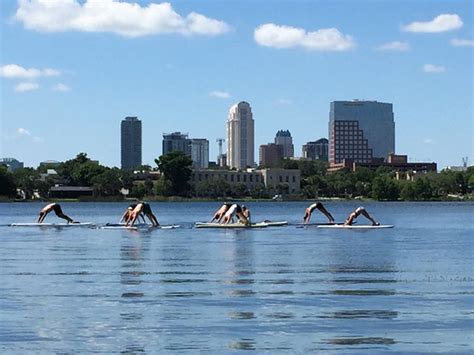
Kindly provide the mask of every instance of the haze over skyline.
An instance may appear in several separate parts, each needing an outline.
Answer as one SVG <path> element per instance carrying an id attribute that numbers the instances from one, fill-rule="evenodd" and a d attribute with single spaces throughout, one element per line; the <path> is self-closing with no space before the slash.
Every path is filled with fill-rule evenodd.
<path id="1" fill-rule="evenodd" d="M 138 116 L 143 125 L 143 163 L 154 166 L 153 160 L 161 154 L 162 132 L 187 132 L 191 137 L 209 139 L 211 161 L 219 154 L 216 138 L 226 138 L 226 124 L 229 108 L 237 102 L 246 101 L 251 105 L 255 124 L 255 157 L 259 145 L 272 142 L 277 131 L 289 129 L 293 137 L 296 156 L 301 156 L 301 145 L 328 135 L 330 101 L 358 99 L 393 103 L 397 154 L 408 154 L 411 161 L 436 161 L 440 169 L 448 165 L 460 165 L 462 157 L 469 156 L 471 165 L 474 159 L 473 136 L 473 52 L 474 46 L 473 1 L 281 1 L 272 3 L 263 1 L 175 1 L 163 4 L 156 1 L 70 0 L 8 0 L 1 2 L 1 43 L 0 74 L 1 96 L 1 132 L 0 157 L 14 157 L 33 167 L 43 160 L 67 160 L 82 152 L 106 165 L 120 167 L 120 122 L 127 116 Z"/>

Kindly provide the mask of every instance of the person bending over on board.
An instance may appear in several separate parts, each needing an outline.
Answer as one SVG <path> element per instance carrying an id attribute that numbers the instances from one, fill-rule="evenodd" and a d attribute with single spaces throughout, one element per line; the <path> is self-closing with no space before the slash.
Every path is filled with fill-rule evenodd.
<path id="1" fill-rule="evenodd" d="M 249 222 L 243 213 L 242 207 L 241 206 L 237 204 L 233 204 L 227 211 L 224 216 L 223 222 L 224 224 L 228 224 L 233 220 L 233 216 L 236 215 L 240 222 L 246 224 L 248 226 Z"/>
<path id="2" fill-rule="evenodd" d="M 57 217 L 65 219 L 69 223 L 77 223 L 79 222 L 74 222 L 70 217 L 64 214 L 59 204 L 57 203 L 52 203 L 47 205 L 40 211 L 37 223 L 43 223 L 44 220 L 47 215 L 48 214 L 52 211 L 54 211 Z"/>
<path id="3" fill-rule="evenodd" d="M 247 220 L 247 224 L 250 225 L 251 223 L 251 215 L 250 211 L 247 207 L 243 205 L 242 208 L 242 212 L 244 216 Z"/>
<path id="4" fill-rule="evenodd" d="M 334 219 L 333 217 L 320 202 L 316 202 L 318 203 L 314 203 L 307 208 L 306 208 L 304 216 L 304 222 L 305 224 L 309 223 L 312 213 L 315 209 L 317 209 L 327 217 L 330 223 L 334 223 Z"/>
<path id="5" fill-rule="evenodd" d="M 132 211 L 131 214 L 130 218 L 127 224 L 133 226 L 135 222 L 138 218 L 141 213 L 143 213 L 151 222 L 154 227 L 159 226 L 159 223 L 156 217 L 153 213 L 149 204 L 145 202 L 139 202 Z"/>
<path id="6" fill-rule="evenodd" d="M 365 209 L 364 207 L 359 207 L 350 213 L 344 224 L 345 225 L 352 225 L 354 221 L 358 216 L 362 215 L 371 221 L 373 226 L 377 226 L 381 224 L 380 223 L 374 220 Z"/>
<path id="7" fill-rule="evenodd" d="M 225 214 L 232 205 L 232 203 L 226 202 L 214 213 L 212 220 L 209 222 L 211 223 L 215 221 L 216 223 L 220 223 L 223 218 Z"/>
<path id="8" fill-rule="evenodd" d="M 120 223 L 124 222 L 126 224 L 131 220 L 132 216 L 132 212 L 137 205 L 139 203 L 132 203 L 127 209 L 122 216 L 120 220 Z M 142 213 L 140 213 L 139 216 L 142 219 L 143 223 L 146 223 L 145 219 Z"/>

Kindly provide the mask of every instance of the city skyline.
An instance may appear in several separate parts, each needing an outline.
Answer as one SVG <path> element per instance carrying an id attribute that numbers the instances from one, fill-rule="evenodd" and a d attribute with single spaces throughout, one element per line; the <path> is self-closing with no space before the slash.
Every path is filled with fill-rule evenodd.
<path id="1" fill-rule="evenodd" d="M 223 7 L 219 2 L 179 1 L 161 5 L 158 1 L 104 1 L 101 14 L 110 20 L 108 27 L 96 21 L 97 2 L 69 0 L 63 9 L 69 16 L 63 16 L 56 1 L 47 12 L 39 0 L 0 2 L 2 54 L 0 65 L 1 101 L 1 132 L 0 157 L 13 157 L 32 167 L 47 159 L 63 161 L 83 152 L 109 166 L 120 166 L 117 118 L 137 115 L 145 124 L 143 135 L 143 163 L 153 165 L 153 160 L 161 154 L 161 136 L 163 132 L 184 131 L 192 136 L 209 138 L 211 161 L 219 154 L 216 138 L 225 138 L 225 121 L 229 106 L 242 100 L 250 101 L 255 119 L 255 157 L 259 145 L 272 142 L 277 129 L 291 130 L 297 154 L 304 143 L 326 137 L 329 103 L 336 100 L 373 100 L 392 103 L 396 121 L 396 152 L 409 155 L 410 161 L 436 161 L 440 168 L 450 165 L 461 165 L 461 157 L 474 158 L 472 137 L 473 57 L 473 3 L 469 1 L 441 2 L 358 1 L 282 2 L 270 4 L 262 1 L 230 3 Z M 142 16 L 150 16 L 151 22 L 138 21 Z M 127 6 L 133 6 L 137 13 L 132 16 Z M 175 26 L 170 28 L 169 18 L 173 18 Z M 235 13 L 247 14 L 236 19 Z"/>

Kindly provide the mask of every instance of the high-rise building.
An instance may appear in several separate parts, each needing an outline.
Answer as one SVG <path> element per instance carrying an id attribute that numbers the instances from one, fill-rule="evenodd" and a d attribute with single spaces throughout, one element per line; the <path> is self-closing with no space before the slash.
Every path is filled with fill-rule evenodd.
<path id="1" fill-rule="evenodd" d="M 166 154 L 170 152 L 177 151 L 181 151 L 190 156 L 190 147 L 188 138 L 188 134 L 183 134 L 180 132 L 174 132 L 169 134 L 165 133 L 163 135 L 162 150 L 162 154 Z"/>
<path id="2" fill-rule="evenodd" d="M 121 169 L 133 169 L 141 165 L 142 165 L 142 122 L 136 117 L 127 117 L 121 121 Z"/>
<path id="3" fill-rule="evenodd" d="M 303 158 L 307 159 L 318 160 L 323 160 L 328 161 L 328 141 L 326 138 L 322 138 L 316 141 L 311 141 L 302 146 L 302 154 Z"/>
<path id="4" fill-rule="evenodd" d="M 14 172 L 15 170 L 24 168 L 24 163 L 17 160 L 17 159 L 8 157 L 10 158 L 0 158 L 0 165 L 2 165 L 6 166 L 8 171 L 10 172 Z"/>
<path id="5" fill-rule="evenodd" d="M 255 165 L 254 156 L 254 121 L 252 111 L 250 105 L 246 102 L 242 101 L 232 106 L 229 111 L 227 126 L 227 163 L 230 168 L 243 169 Z"/>
<path id="6" fill-rule="evenodd" d="M 283 157 L 284 146 L 279 144 L 270 143 L 265 145 L 260 145 L 259 150 L 259 164 L 261 168 L 270 167 L 275 167 L 279 164 Z"/>
<path id="7" fill-rule="evenodd" d="M 294 147 L 292 138 L 291 134 L 289 130 L 279 130 L 276 135 L 274 141 L 275 144 L 278 144 L 283 146 L 283 157 L 286 158 L 290 158 L 294 157 Z"/>
<path id="8" fill-rule="evenodd" d="M 207 169 L 209 166 L 209 141 L 206 139 L 198 139 L 194 138 L 189 140 L 190 152 L 191 157 L 193 161 L 193 168 L 202 169 Z"/>
<path id="9" fill-rule="evenodd" d="M 364 101 L 354 100 L 352 101 L 337 101 L 331 102 L 329 122 L 329 162 L 332 164 L 341 163 L 345 158 L 362 163 L 370 162 L 374 158 L 382 158 L 386 159 L 388 155 L 395 152 L 395 125 L 392 103 L 383 103 L 375 101 Z"/>

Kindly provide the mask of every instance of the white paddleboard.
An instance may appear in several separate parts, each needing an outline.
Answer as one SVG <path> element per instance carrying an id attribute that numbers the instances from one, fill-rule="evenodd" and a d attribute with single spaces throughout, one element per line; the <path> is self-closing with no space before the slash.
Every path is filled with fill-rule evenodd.
<path id="1" fill-rule="evenodd" d="M 64 223 L 60 223 L 56 224 L 54 223 L 14 223 L 10 224 L 10 226 L 15 227 L 65 227 L 79 227 L 90 226 L 88 227 L 95 225 L 91 222 L 83 222 L 81 223 L 68 223 L 70 224 Z"/>
<path id="2" fill-rule="evenodd" d="M 267 223 L 262 223 L 264 222 L 247 225 L 246 225 L 242 223 L 233 223 L 225 224 L 213 223 L 209 223 L 197 222 L 196 224 L 196 228 L 222 228 L 227 229 L 258 228 L 265 228 L 269 226 Z"/>
<path id="3" fill-rule="evenodd" d="M 315 222 L 313 223 L 299 223 L 295 224 L 299 227 L 312 226 L 321 226 L 332 225 L 343 224 L 342 222 L 340 223 L 321 222 Z"/>
<path id="4" fill-rule="evenodd" d="M 338 224 L 340 225 L 334 224 L 336 225 L 318 225 L 317 228 L 325 228 L 344 229 L 377 229 L 392 228 L 395 226 L 393 225 L 348 225 Z"/>
<path id="5" fill-rule="evenodd" d="M 264 221 L 260 223 L 264 223 L 266 224 L 270 227 L 275 227 L 288 225 L 288 221 Z"/>
<path id="6" fill-rule="evenodd" d="M 175 229 L 180 227 L 180 225 L 163 225 L 155 227 L 151 225 L 145 224 L 141 225 L 128 226 L 124 225 L 105 225 L 100 227 L 100 229 L 115 229 L 136 230 L 142 230 L 146 229 L 150 230 L 157 229 Z"/>

